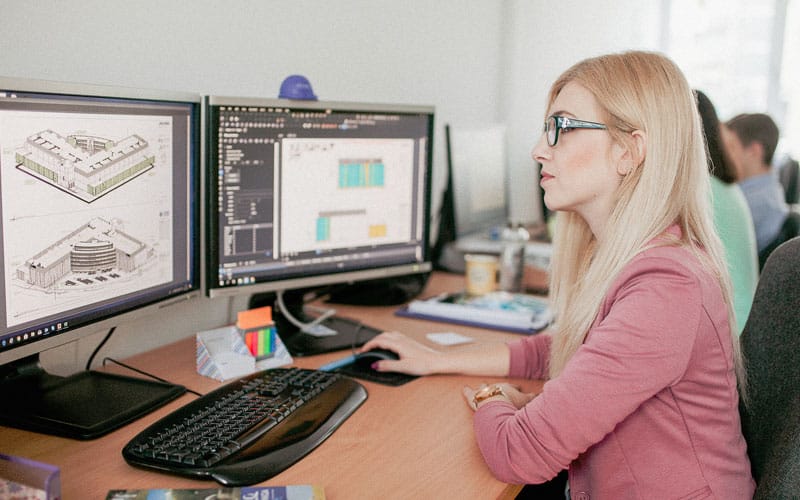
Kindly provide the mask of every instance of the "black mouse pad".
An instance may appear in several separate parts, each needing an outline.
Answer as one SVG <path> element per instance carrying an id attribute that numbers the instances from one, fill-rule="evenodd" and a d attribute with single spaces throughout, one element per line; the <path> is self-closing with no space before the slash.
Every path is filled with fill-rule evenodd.
<path id="1" fill-rule="evenodd" d="M 332 371 L 337 373 L 364 380 L 390 386 L 399 386 L 418 378 L 418 376 L 410 375 L 394 372 L 377 372 L 368 367 L 363 366 L 357 363 L 351 363 Z"/>

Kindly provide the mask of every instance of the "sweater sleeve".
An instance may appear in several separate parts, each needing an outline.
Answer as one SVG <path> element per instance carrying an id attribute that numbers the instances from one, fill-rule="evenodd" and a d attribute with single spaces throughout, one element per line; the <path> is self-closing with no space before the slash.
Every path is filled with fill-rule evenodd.
<path id="1" fill-rule="evenodd" d="M 474 426 L 479 447 L 489 467 L 499 479 L 514 484 L 540 483 L 551 479 L 590 447 L 600 441 L 644 402 L 679 380 L 688 365 L 703 308 L 699 283 L 690 271 L 670 259 L 648 257 L 633 260 L 612 287 L 603 304 L 598 318 L 581 346 L 558 377 L 546 383 L 541 394 L 520 410 L 505 402 L 491 402 L 482 406 L 475 414 Z M 529 365 L 515 360 L 512 370 Z"/>
<path id="2" fill-rule="evenodd" d="M 510 359 L 509 376 L 515 378 L 540 379 L 546 379 L 548 376 L 549 357 L 551 340 L 550 334 L 543 332 L 538 334 L 526 337 L 509 343 Z"/>

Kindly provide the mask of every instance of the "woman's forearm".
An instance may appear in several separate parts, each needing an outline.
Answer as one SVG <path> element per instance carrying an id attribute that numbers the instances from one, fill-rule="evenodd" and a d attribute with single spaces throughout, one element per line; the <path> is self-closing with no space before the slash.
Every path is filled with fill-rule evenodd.
<path id="1" fill-rule="evenodd" d="M 506 377 L 509 372 L 509 348 L 506 343 L 498 342 L 488 343 L 472 344 L 461 348 L 443 352 L 433 369 L 437 373 L 453 373 L 469 375 L 481 375 Z"/>

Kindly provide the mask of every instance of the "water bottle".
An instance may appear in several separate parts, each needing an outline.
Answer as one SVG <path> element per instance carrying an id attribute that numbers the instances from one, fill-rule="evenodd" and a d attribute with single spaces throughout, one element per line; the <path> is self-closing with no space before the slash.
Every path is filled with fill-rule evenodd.
<path id="1" fill-rule="evenodd" d="M 500 269 L 499 290 L 513 293 L 520 293 L 524 291 L 523 286 L 523 279 L 525 259 L 525 246 L 530 237 L 528 231 L 520 224 L 513 225 L 510 223 L 503 229 L 501 238 L 502 242 L 502 247 L 500 259 Z"/>

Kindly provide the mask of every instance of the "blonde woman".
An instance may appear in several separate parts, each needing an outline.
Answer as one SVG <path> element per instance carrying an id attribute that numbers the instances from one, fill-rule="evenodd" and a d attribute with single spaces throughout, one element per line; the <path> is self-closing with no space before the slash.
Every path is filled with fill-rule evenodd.
<path id="1" fill-rule="evenodd" d="M 396 350 L 400 360 L 379 362 L 375 368 L 420 374 L 447 373 L 549 379 L 540 395 L 524 394 L 507 384 L 464 390 L 468 402 L 475 410 L 474 425 L 477 442 L 490 469 L 500 480 L 518 484 L 546 482 L 567 468 L 572 498 L 752 498 L 754 487 L 738 412 L 737 370 L 741 376 L 738 342 L 733 339 L 730 283 L 711 216 L 708 171 L 701 126 L 693 94 L 680 70 L 665 56 L 647 52 L 629 52 L 586 59 L 566 71 L 551 87 L 543 133 L 533 150 L 533 158 L 542 164 L 541 183 L 549 209 L 559 211 L 552 260 L 551 300 L 556 313 L 556 326 L 548 333 L 522 338 L 515 342 L 443 352 L 434 351 L 398 333 L 385 333 L 363 347 Z"/>

